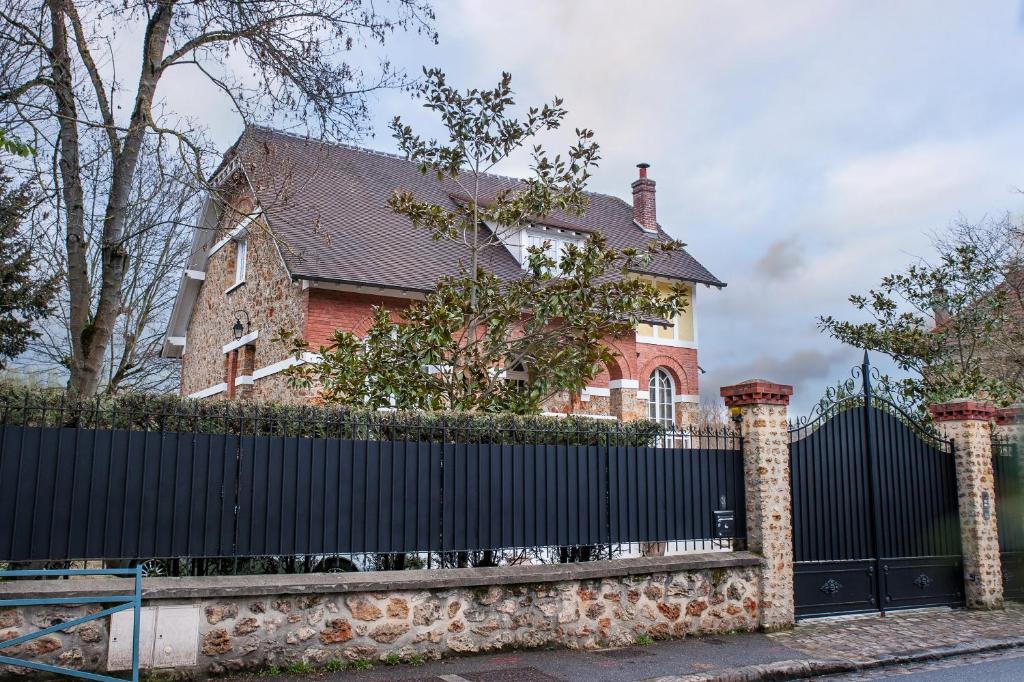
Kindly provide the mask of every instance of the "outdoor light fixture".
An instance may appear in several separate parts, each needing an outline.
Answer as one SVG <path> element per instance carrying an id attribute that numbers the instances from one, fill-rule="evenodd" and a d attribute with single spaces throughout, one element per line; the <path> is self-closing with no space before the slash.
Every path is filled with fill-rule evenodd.
<path id="1" fill-rule="evenodd" d="M 236 320 L 232 328 L 233 336 L 236 341 L 240 340 L 244 334 L 249 331 L 251 324 L 248 313 L 244 310 L 237 310 L 232 313 L 236 315 Z M 246 320 L 244 326 L 240 316 L 245 316 Z"/>

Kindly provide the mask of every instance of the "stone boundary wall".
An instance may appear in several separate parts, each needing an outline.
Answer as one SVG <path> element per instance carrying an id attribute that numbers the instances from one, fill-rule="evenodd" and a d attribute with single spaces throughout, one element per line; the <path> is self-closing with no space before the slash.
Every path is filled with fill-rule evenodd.
<path id="1" fill-rule="evenodd" d="M 196 652 L 175 652 L 194 656 L 194 665 L 179 666 L 176 672 L 199 676 L 254 670 L 301 661 L 320 667 L 333 659 L 378 661 L 390 656 L 406 660 L 512 648 L 561 647 L 580 649 L 633 644 L 641 634 L 657 639 L 758 629 L 761 606 L 759 557 L 743 551 L 557 565 L 320 575 L 145 579 L 144 607 L 193 606 L 198 615 L 194 636 Z M 9 655 L 92 671 L 106 671 L 110 641 L 110 619 L 103 619 L 23 645 Z M 28 607 L 0 610 L 0 641 L 100 609 L 92 605 L 80 607 Z M 5 597 L 78 596 L 115 593 L 126 588 L 125 581 L 108 579 L 5 583 Z M 27 668 L 0 668 L 0 676 L 28 675 Z M 191 643 L 192 632 L 177 634 Z"/>

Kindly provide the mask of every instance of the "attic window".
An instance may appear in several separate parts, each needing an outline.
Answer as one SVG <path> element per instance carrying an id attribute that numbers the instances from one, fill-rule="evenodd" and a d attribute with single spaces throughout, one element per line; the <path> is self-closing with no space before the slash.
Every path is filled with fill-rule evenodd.
<path id="1" fill-rule="evenodd" d="M 247 256 L 247 236 L 243 233 L 236 241 L 235 278 L 235 284 L 236 286 L 245 282 L 246 278 Z"/>
<path id="2" fill-rule="evenodd" d="M 526 232 L 526 239 L 522 257 L 522 265 L 525 270 L 529 265 L 529 247 L 537 247 L 542 249 L 546 255 L 555 261 L 555 265 L 551 270 L 552 274 L 560 275 L 559 261 L 569 245 L 579 245 L 583 240 L 574 233 L 557 230 L 540 229 Z"/>

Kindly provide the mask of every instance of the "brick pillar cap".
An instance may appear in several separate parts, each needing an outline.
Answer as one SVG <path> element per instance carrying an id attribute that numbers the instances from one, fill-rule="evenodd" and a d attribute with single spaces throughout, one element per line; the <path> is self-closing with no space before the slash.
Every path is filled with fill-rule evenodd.
<path id="1" fill-rule="evenodd" d="M 929 405 L 929 411 L 934 419 L 939 422 L 958 421 L 989 421 L 995 416 L 995 409 L 992 404 L 984 401 L 972 399 L 960 399 L 945 403 Z"/>
<path id="2" fill-rule="evenodd" d="M 1002 426 L 1011 425 L 1024 424 L 1024 404 L 1016 404 L 1002 408 L 995 409 L 995 420 L 998 425 Z"/>
<path id="3" fill-rule="evenodd" d="M 788 405 L 793 391 L 792 386 L 775 383 L 764 379 L 751 379 L 731 386 L 723 386 L 720 390 L 720 394 L 723 398 L 727 407 L 735 407 L 749 405 Z"/>

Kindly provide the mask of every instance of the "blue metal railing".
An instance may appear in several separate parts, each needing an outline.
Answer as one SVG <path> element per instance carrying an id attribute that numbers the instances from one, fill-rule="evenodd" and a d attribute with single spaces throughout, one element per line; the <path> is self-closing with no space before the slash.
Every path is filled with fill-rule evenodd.
<path id="1" fill-rule="evenodd" d="M 110 604 L 115 605 L 92 614 L 59 623 L 0 643 L 0 651 L 37 639 L 46 635 L 109 616 L 120 611 L 133 610 L 131 682 L 139 682 L 139 640 L 143 574 L 141 565 L 134 568 L 120 569 L 17 570 L 0 570 L 0 578 L 36 577 L 41 578 L 83 576 L 126 576 L 134 578 L 134 589 L 132 595 L 105 595 L 89 597 L 67 597 L 11 599 L 0 599 L 0 608 L 9 607 L 55 605 Z M 124 682 L 123 678 L 93 673 L 0 655 L 0 664 L 27 668 L 62 675 L 66 675 L 101 682 Z"/>

